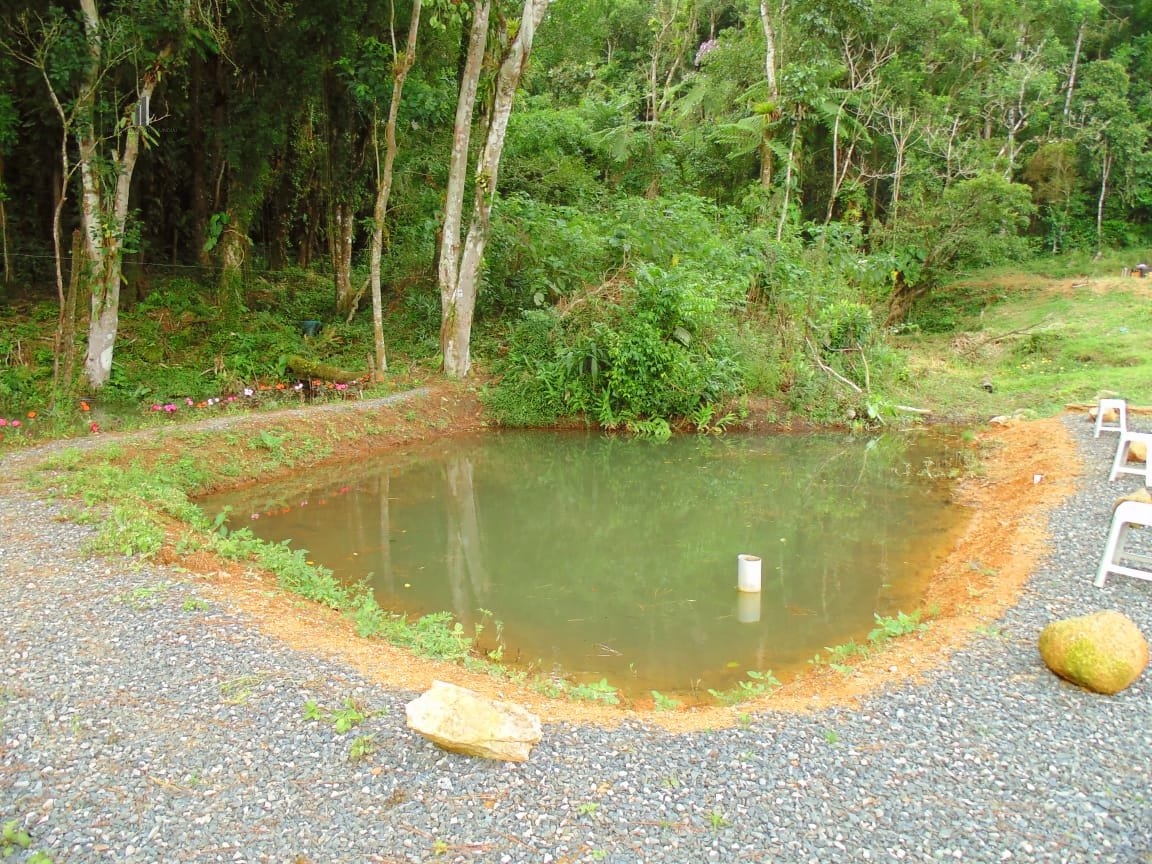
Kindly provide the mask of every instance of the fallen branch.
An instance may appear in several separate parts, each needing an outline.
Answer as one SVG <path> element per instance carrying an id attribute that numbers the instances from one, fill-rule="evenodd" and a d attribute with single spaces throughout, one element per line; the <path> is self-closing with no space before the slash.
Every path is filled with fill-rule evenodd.
<path id="1" fill-rule="evenodd" d="M 808 337 L 807 343 L 812 352 L 813 358 L 820 369 L 851 389 L 858 394 L 863 394 L 864 392 L 858 385 L 836 372 L 835 370 L 828 366 L 820 359 L 819 354 L 812 342 Z"/>
<path id="2" fill-rule="evenodd" d="M 894 410 L 908 413 L 912 413 L 922 415 L 928 415 L 932 413 L 931 409 L 918 408 L 910 406 L 898 405 L 893 405 Z"/>
<path id="3" fill-rule="evenodd" d="M 1037 323 L 1009 331 L 994 337 L 983 339 L 977 342 L 962 353 L 965 356 L 970 355 L 986 345 L 998 343 L 1002 341 L 1028 332 L 1046 323 L 1046 321 L 1038 322 Z"/>

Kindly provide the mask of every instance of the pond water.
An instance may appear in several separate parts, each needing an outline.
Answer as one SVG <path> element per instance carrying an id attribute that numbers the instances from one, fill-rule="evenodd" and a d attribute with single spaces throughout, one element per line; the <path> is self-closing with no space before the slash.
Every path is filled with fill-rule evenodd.
<path id="1" fill-rule="evenodd" d="M 415 615 L 449 610 L 471 635 L 481 623 L 481 646 L 493 649 L 499 620 L 505 663 L 575 682 L 607 680 L 624 694 L 645 695 L 652 690 L 690 702 L 749 680 L 747 672 L 771 670 L 784 681 L 827 647 L 865 639 L 876 618 L 916 609 L 928 578 L 947 552 L 966 511 L 951 503 L 946 471 L 957 455 L 946 437 L 922 434 L 891 434 L 864 440 L 832 435 L 677 437 L 665 442 L 577 433 L 508 431 L 448 439 L 295 476 L 287 481 L 216 496 L 199 503 L 210 516 L 230 507 L 230 526 L 247 526 L 265 540 L 286 540 L 347 581 L 367 579 L 382 607 Z M 761 592 L 737 592 L 738 555 L 743 554 L 761 557 Z"/>

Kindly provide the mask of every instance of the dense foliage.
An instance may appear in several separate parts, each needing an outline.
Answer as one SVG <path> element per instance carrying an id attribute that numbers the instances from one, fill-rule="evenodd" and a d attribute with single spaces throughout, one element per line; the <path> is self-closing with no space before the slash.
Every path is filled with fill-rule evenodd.
<path id="1" fill-rule="evenodd" d="M 1144 6 L 1081 0 L 922 2 L 900 0 L 556 0 L 539 30 L 508 130 L 476 312 L 478 362 L 500 376 L 488 399 L 505 423 L 537 423 L 579 414 L 610 427 L 694 418 L 706 426 L 751 390 L 781 397 L 793 409 L 832 417 L 853 406 L 875 414 L 878 396 L 905 373 L 886 340 L 895 327 L 948 325 L 931 307 L 936 286 L 969 268 L 1145 244 L 1152 185 L 1147 146 L 1152 115 L 1149 16 Z M 98 33 L 74 1 L 28 0 L 0 10 L 0 219 L 4 272 L 0 303 L 54 294 L 52 345 L 28 319 L 0 331 L 0 406 L 26 406 L 84 386 L 69 356 L 81 338 L 96 277 L 82 267 L 69 279 L 70 237 L 85 207 L 104 207 L 106 238 L 87 238 L 92 249 L 118 244 L 126 263 L 120 302 L 125 318 L 108 389 L 141 400 L 234 391 L 258 379 L 291 378 L 292 355 L 360 369 L 370 341 L 362 285 L 383 131 L 411 8 L 397 3 L 251 0 L 221 4 L 167 0 L 101 1 Z M 467 3 L 430 6 L 399 108 L 399 139 L 383 266 L 391 352 L 411 361 L 436 361 L 436 259 L 456 103 L 471 17 Z M 495 4 L 477 124 L 487 124 L 495 90 L 493 75 L 517 30 L 518 7 Z M 139 153 L 124 219 L 87 191 L 110 195 L 137 143 Z M 299 344 L 302 319 L 324 320 L 323 339 Z M 314 290 L 318 273 L 333 285 L 330 303 Z M 199 335 L 180 343 L 172 333 L 190 329 Z"/>

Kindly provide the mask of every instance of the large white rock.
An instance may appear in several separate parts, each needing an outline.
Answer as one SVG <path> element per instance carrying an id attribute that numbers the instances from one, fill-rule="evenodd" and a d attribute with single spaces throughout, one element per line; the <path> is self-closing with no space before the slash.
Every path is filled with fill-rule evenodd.
<path id="1" fill-rule="evenodd" d="M 527 761 L 532 748 L 542 737 L 541 721 L 538 717 L 517 704 L 489 699 L 463 687 L 435 680 L 429 690 L 406 706 L 407 725 L 445 750 L 484 758 L 520 762 Z"/>

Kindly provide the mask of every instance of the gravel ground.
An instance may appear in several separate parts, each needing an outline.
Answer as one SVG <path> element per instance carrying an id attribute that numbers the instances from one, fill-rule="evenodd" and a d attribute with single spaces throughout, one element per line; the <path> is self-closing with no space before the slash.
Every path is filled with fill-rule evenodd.
<path id="1" fill-rule="evenodd" d="M 1140 481 L 1106 481 L 1115 436 L 1092 440 L 1089 424 L 1069 422 L 1090 467 L 1078 494 L 1050 517 L 1051 555 L 1033 576 L 1020 603 L 924 682 L 896 687 L 855 707 L 799 716 L 767 712 L 732 730 L 676 735 L 633 722 L 615 730 L 551 724 L 527 764 L 492 763 L 443 753 L 404 727 L 404 704 L 416 695 L 381 689 L 338 663 L 289 650 L 203 597 L 180 571 L 140 562 L 89 559 L 82 551 L 90 529 L 61 521 L 58 509 L 10 488 L 0 499 L 0 822 L 18 820 L 33 842 L 8 860 L 22 862 L 41 849 L 55 862 L 529 862 L 809 862 L 886 861 L 1152 862 L 1152 683 L 1147 675 L 1115 698 L 1093 695 L 1061 682 L 1045 670 L 1034 646 L 1040 629 L 1055 617 L 1117 607 L 1152 635 L 1152 583 L 1114 577 L 1102 591 L 1090 583 L 1105 540 L 1110 502 Z M 306 701 L 337 709 L 350 697 L 371 708 L 371 717 L 347 735 L 303 716 Z M 349 756 L 358 737 L 376 750 L 356 762 Z M 0 857 L 14 849 L 0 838 Z"/>

